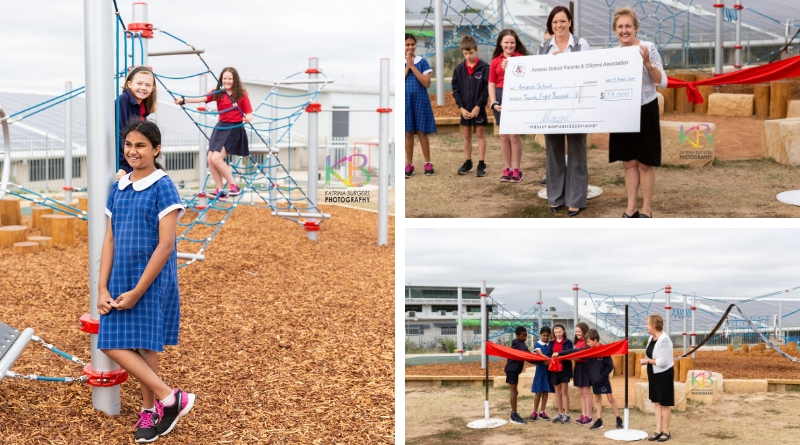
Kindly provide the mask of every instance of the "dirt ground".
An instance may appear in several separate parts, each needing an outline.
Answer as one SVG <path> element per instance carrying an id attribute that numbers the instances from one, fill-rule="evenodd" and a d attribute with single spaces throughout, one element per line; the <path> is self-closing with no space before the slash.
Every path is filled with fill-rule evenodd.
<path id="1" fill-rule="evenodd" d="M 694 368 L 721 373 L 724 378 L 737 379 L 800 379 L 800 363 L 794 363 L 782 356 L 773 353 L 765 355 L 763 353 L 758 356 L 730 355 L 725 352 L 708 352 L 698 351 L 694 363 Z M 406 366 L 405 371 L 406 375 L 474 376 L 485 376 L 485 370 L 480 368 L 480 362 L 472 362 L 470 363 L 458 363 Z M 498 362 L 490 362 L 489 372 L 490 376 L 500 376 L 504 375 L 505 360 Z M 800 357 L 800 352 L 795 351 L 794 355 Z"/>
<path id="2" fill-rule="evenodd" d="M 289 221 L 266 215 L 267 210 L 240 205 L 206 251 L 207 259 L 178 271 L 182 305 L 180 343 L 160 354 L 160 374 L 167 383 L 197 394 L 197 405 L 160 444 L 341 443 L 394 443 L 394 337 L 379 334 L 394 324 L 394 248 L 376 246 L 377 214 L 331 206 L 322 207 L 333 218 L 323 224 L 317 244 L 307 240 L 305 231 Z M 90 361 L 89 335 L 78 330 L 78 318 L 89 310 L 88 248 L 85 237 L 76 245 L 25 255 L 0 247 L 0 321 L 19 329 L 31 326 L 42 339 L 84 360 Z M 23 381 L 7 378 L 0 382 L 0 443 L 12 445 L 45 444 L 134 444 L 133 426 L 141 404 L 138 382 L 133 377 L 121 385 L 121 415 L 112 417 L 93 409 L 89 385 Z M 12 368 L 17 373 L 80 377 L 81 367 L 30 343 Z M 389 244 L 394 246 L 394 219 L 390 217 Z M 289 342 L 289 349 L 279 347 L 279 341 Z"/>
<path id="3" fill-rule="evenodd" d="M 711 168 L 693 169 L 677 166 L 664 166 L 656 170 L 656 186 L 653 199 L 654 217 L 800 217 L 800 208 L 779 202 L 774 196 L 784 191 L 800 189 L 800 170 L 761 158 L 760 140 L 764 120 L 756 117 L 740 118 L 694 114 L 667 113 L 662 119 L 672 121 L 707 121 L 716 124 L 716 158 Z M 474 174 L 458 175 L 456 171 L 464 161 L 463 144 L 460 134 L 434 134 L 430 138 L 433 164 L 437 173 L 432 177 L 423 176 L 419 142 L 415 139 L 415 158 L 418 169 L 413 177 L 405 180 L 406 194 L 406 216 L 411 217 L 566 217 L 566 212 L 552 214 L 545 199 L 538 198 L 538 192 L 546 187 L 538 182 L 545 175 L 545 149 L 535 142 L 532 135 L 523 135 L 523 155 L 521 168 L 526 177 L 518 184 L 502 183 L 498 181 L 502 166 L 498 136 L 487 135 L 487 177 L 477 178 Z M 581 217 L 620 217 L 626 208 L 626 199 L 622 163 L 608 164 L 608 134 L 589 134 L 587 155 L 590 185 L 602 188 L 604 195 L 590 200 Z M 450 94 L 444 107 L 436 107 L 435 96 L 430 97 L 436 117 L 454 117 L 459 114 Z M 792 98 L 800 99 L 800 79 L 794 78 Z M 725 86 L 722 92 L 747 92 L 741 88 Z M 473 137 L 473 159 L 477 159 L 477 141 Z"/>
<path id="4" fill-rule="evenodd" d="M 453 387 L 416 387 L 405 390 L 405 421 L 406 441 L 408 445 L 436 444 L 451 445 L 468 443 L 478 445 L 553 444 L 551 445 L 617 443 L 603 436 L 614 422 L 610 404 L 603 398 L 604 428 L 596 431 L 572 423 L 564 425 L 539 420 L 525 425 L 508 424 L 494 429 L 468 429 L 467 423 L 484 418 L 485 388 L 473 386 Z M 796 444 L 799 427 L 794 417 L 800 408 L 800 392 L 784 393 L 722 394 L 714 405 L 695 404 L 688 400 L 686 412 L 673 411 L 670 426 L 671 439 L 668 443 L 705 445 L 712 444 L 751 444 L 755 443 Z M 509 390 L 490 388 L 489 395 L 491 417 L 507 420 L 510 412 Z M 632 407 L 629 416 L 630 428 L 652 434 L 655 429 L 654 414 L 646 414 Z M 517 410 L 526 418 L 532 410 L 533 395 L 521 390 Z M 612 382 L 613 392 L 623 414 L 623 382 Z M 572 413 L 573 420 L 580 413 Z M 629 396 L 634 396 L 631 388 Z"/>

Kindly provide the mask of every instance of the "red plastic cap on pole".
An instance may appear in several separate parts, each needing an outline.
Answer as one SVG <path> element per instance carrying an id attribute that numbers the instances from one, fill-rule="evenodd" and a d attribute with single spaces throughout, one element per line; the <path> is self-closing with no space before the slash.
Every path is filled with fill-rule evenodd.
<path id="1" fill-rule="evenodd" d="M 149 23 L 131 23 L 127 25 L 127 30 L 131 32 L 140 32 L 142 38 L 146 38 L 150 39 L 153 38 L 153 30 L 154 26 Z M 134 36 L 130 36 L 131 38 Z"/>
<path id="2" fill-rule="evenodd" d="M 305 220 L 304 225 L 306 231 L 319 231 L 320 227 L 319 222 L 313 221 L 306 221 Z"/>
<path id="3" fill-rule="evenodd" d="M 99 320 L 95 319 L 92 319 L 90 314 L 85 314 L 80 317 L 80 325 L 79 329 L 84 332 L 92 334 L 98 334 L 99 330 Z"/>
<path id="4" fill-rule="evenodd" d="M 319 103 L 313 103 L 313 102 L 308 104 L 305 111 L 311 113 L 316 113 L 321 112 L 321 104 Z"/>
<path id="5" fill-rule="evenodd" d="M 671 293 L 672 291 L 672 289 L 670 285 L 666 285 L 665 288 L 665 293 Z"/>
<path id="6" fill-rule="evenodd" d="M 317 68 L 308 68 L 305 72 L 305 73 L 310 74 L 319 74 L 321 73 L 321 69 Z"/>
<path id="7" fill-rule="evenodd" d="M 574 285 L 572 290 L 575 291 L 579 290 L 578 284 L 577 283 L 575 284 Z"/>
<path id="8" fill-rule="evenodd" d="M 121 368 L 114 371 L 96 371 L 92 368 L 91 364 L 87 364 L 83 369 L 83 375 L 87 375 L 88 379 L 87 383 L 93 386 L 103 387 L 107 387 L 119 385 L 128 379 L 128 372 Z"/>
<path id="9" fill-rule="evenodd" d="M 392 112 L 392 108 L 378 108 L 376 111 L 379 113 L 390 113 Z"/>

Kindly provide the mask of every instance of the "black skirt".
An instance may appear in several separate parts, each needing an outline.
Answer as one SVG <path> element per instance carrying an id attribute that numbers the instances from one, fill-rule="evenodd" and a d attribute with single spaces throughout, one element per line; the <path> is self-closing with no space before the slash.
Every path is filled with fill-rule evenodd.
<path id="1" fill-rule="evenodd" d="M 209 142 L 208 152 L 220 152 L 224 147 L 227 154 L 242 156 L 249 156 L 249 146 L 247 137 L 245 132 L 244 127 L 241 123 L 225 122 L 219 121 L 215 127 Z"/>
<path id="2" fill-rule="evenodd" d="M 502 104 L 502 93 L 503 89 L 502 87 L 500 88 L 496 88 L 496 100 L 501 106 Z M 498 129 L 499 129 L 500 121 L 500 112 L 497 112 L 493 107 L 492 110 L 495 120 L 495 124 Z"/>
<path id="3" fill-rule="evenodd" d="M 658 100 L 654 100 L 647 104 L 642 105 L 640 117 L 640 133 L 611 133 L 609 141 L 609 162 L 624 161 L 630 161 L 635 160 L 643 164 L 656 167 L 661 165 L 661 142 Z"/>
<path id="4" fill-rule="evenodd" d="M 573 386 L 578 387 L 590 387 L 591 385 L 589 377 L 588 363 L 584 362 L 575 362 Z"/>
<path id="5" fill-rule="evenodd" d="M 649 398 L 653 403 L 657 403 L 663 406 L 674 406 L 674 366 L 663 372 L 659 373 L 653 373 L 653 365 L 648 364 L 647 369 L 649 388 Z"/>

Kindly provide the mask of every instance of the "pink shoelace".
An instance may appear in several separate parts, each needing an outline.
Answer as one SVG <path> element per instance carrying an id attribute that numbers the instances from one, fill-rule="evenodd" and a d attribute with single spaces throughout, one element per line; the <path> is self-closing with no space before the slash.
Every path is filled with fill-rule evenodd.
<path id="1" fill-rule="evenodd" d="M 139 414 L 139 418 L 134 427 L 134 431 L 140 427 L 143 428 L 152 428 L 155 424 L 153 423 L 152 416 L 153 412 L 141 411 Z M 158 406 L 158 403 L 155 405 Z M 160 419 L 160 414 L 159 417 Z"/>

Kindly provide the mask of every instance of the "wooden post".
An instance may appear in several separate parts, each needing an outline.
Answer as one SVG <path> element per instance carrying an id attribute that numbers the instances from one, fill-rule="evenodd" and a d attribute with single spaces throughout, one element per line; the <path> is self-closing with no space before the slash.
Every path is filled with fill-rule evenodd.
<path id="1" fill-rule="evenodd" d="M 675 88 L 666 88 L 664 89 L 658 88 L 658 92 L 660 92 L 664 98 L 664 113 L 671 113 L 675 111 Z"/>
<path id="2" fill-rule="evenodd" d="M 77 224 L 78 230 L 78 235 L 82 237 L 88 237 L 88 221 L 82 220 L 78 220 Z M 78 197 L 78 208 L 84 211 L 88 211 L 88 197 Z"/>
<path id="3" fill-rule="evenodd" d="M 52 237 L 46 236 L 29 236 L 26 240 L 33 242 L 37 242 L 42 250 L 52 248 L 53 246 Z"/>
<path id="4" fill-rule="evenodd" d="M 57 215 L 53 213 L 51 214 L 47 214 L 41 215 L 39 220 L 40 228 L 42 235 L 50 237 L 52 236 L 52 221 Z"/>
<path id="5" fill-rule="evenodd" d="M 53 215 L 51 226 L 51 236 L 55 245 L 75 245 L 76 224 L 77 218 L 69 215 Z"/>
<path id="6" fill-rule="evenodd" d="M 88 197 L 78 197 L 78 207 L 79 209 L 84 211 L 88 211 Z"/>
<path id="7" fill-rule="evenodd" d="M 636 353 L 633 351 L 629 351 L 628 354 L 628 376 L 630 377 L 634 377 L 635 375 L 635 370 L 638 365 L 636 362 Z"/>
<path id="8" fill-rule="evenodd" d="M 41 216 L 45 214 L 53 214 L 54 210 L 50 207 L 39 205 L 33 205 L 32 208 L 32 228 L 41 228 Z"/>
<path id="9" fill-rule="evenodd" d="M 770 83 L 770 90 L 769 119 L 782 119 L 786 117 L 787 113 L 787 102 L 790 98 L 791 90 L 791 82 L 784 80 L 779 81 L 774 81 Z"/>
<path id="10" fill-rule="evenodd" d="M 709 97 L 712 93 L 714 87 L 709 85 L 705 85 L 697 87 L 703 98 L 703 102 L 699 104 L 694 104 L 694 112 L 698 114 L 707 114 L 708 109 Z"/>
<path id="11" fill-rule="evenodd" d="M 634 372 L 635 372 L 635 377 L 640 377 L 645 378 L 641 376 L 641 366 L 638 361 L 644 358 L 645 358 L 645 354 L 640 352 L 636 352 L 635 355 L 635 360 L 634 360 L 636 364 Z"/>
<path id="12" fill-rule="evenodd" d="M 768 119 L 770 110 L 770 84 L 758 84 L 754 86 L 754 112 L 755 116 Z"/>
<path id="13" fill-rule="evenodd" d="M 742 352 L 745 353 L 749 353 L 750 349 L 749 345 L 747 344 L 743 344 L 742 347 Z"/>
<path id="14" fill-rule="evenodd" d="M 13 251 L 19 253 L 34 253 L 39 251 L 40 245 L 36 242 L 23 241 L 19 242 L 13 244 Z"/>
<path id="15" fill-rule="evenodd" d="M 0 247 L 11 247 L 18 242 L 24 242 L 27 238 L 27 227 L 22 225 L 9 225 L 7 226 L 0 227 Z"/>
<path id="16" fill-rule="evenodd" d="M 613 362 L 614 370 L 612 376 L 619 376 L 623 375 L 624 370 L 622 369 L 624 365 L 624 357 L 620 355 L 615 355 L 617 356 L 611 356 L 612 362 Z"/>
<path id="17" fill-rule="evenodd" d="M 681 369 L 681 364 L 680 360 L 675 360 L 674 363 L 673 368 L 674 366 L 674 371 L 673 375 L 674 381 L 680 381 Z"/>
<path id="18" fill-rule="evenodd" d="M 675 92 L 675 113 L 692 113 L 694 110 L 694 104 L 689 101 L 686 92 L 686 88 L 678 88 Z M 696 79 L 696 75 L 688 73 L 677 73 L 673 76 L 674 78 L 688 82 L 694 82 Z"/>
<path id="19" fill-rule="evenodd" d="M 681 376 L 679 381 L 684 382 L 686 381 L 689 372 L 694 366 L 694 359 L 690 356 L 688 357 L 684 357 L 680 359 L 681 363 L 681 373 L 680 371 Z"/>
<path id="20" fill-rule="evenodd" d="M 0 225 L 6 226 L 21 225 L 22 223 L 20 204 L 20 198 L 13 196 L 5 196 L 0 202 Z"/>
<path id="21" fill-rule="evenodd" d="M 731 352 L 732 350 L 733 352 L 733 345 L 728 345 L 727 347 L 727 351 Z"/>
<path id="22" fill-rule="evenodd" d="M 796 342 L 789 342 L 788 345 L 788 350 L 791 351 L 796 351 Z"/>

